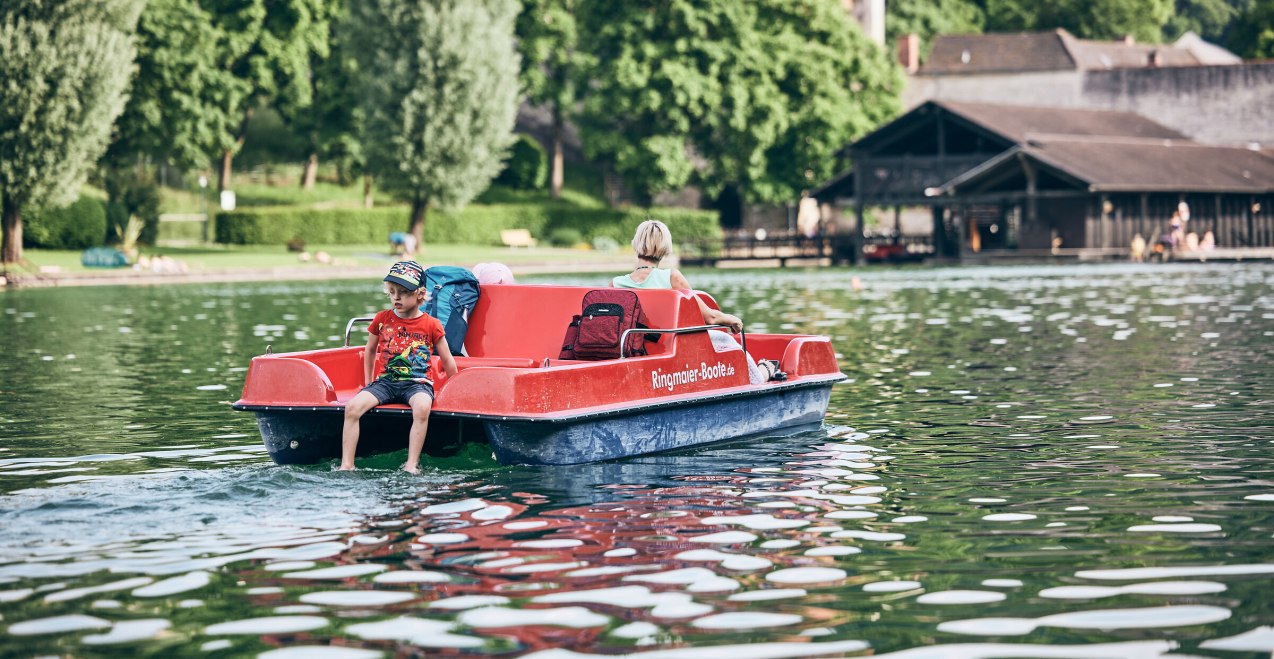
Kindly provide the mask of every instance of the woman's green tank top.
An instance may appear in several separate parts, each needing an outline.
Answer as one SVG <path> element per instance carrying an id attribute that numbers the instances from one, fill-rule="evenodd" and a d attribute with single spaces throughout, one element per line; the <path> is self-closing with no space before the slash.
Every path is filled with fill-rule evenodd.
<path id="1" fill-rule="evenodd" d="M 625 275 L 614 277 L 611 284 L 615 287 L 624 288 L 647 289 L 671 289 L 671 270 L 667 269 L 656 269 L 650 269 L 650 274 L 641 282 L 635 282 L 630 275 Z"/>

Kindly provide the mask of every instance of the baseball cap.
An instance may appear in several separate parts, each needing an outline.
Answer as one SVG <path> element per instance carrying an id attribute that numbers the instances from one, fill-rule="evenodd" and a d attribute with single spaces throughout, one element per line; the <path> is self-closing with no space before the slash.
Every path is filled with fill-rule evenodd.
<path id="1" fill-rule="evenodd" d="M 422 267 L 414 261 L 400 261 L 391 266 L 390 270 L 383 281 L 388 282 L 392 282 L 400 285 L 409 291 L 415 291 L 420 287 L 424 277 L 424 271 Z"/>

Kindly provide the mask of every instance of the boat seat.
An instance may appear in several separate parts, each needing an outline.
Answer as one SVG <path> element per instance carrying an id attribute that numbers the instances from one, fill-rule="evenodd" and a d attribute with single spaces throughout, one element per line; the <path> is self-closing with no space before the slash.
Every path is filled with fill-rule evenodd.
<path id="1" fill-rule="evenodd" d="M 547 357 L 552 365 L 558 365 L 564 336 L 572 317 L 580 313 L 583 295 L 596 287 L 536 285 L 527 286 L 483 285 L 478 303 L 470 317 L 464 345 L 469 355 L 485 358 L 530 358 L 538 368 Z M 681 327 L 702 324 L 702 317 L 690 293 L 676 290 L 635 290 L 651 326 L 657 328 Z M 670 353 L 671 340 L 646 344 L 650 355 Z"/>
<path id="2" fill-rule="evenodd" d="M 464 370 L 468 368 L 481 367 L 524 368 L 533 368 L 538 366 L 535 360 L 529 358 L 483 357 L 455 356 L 455 360 L 458 370 Z"/>

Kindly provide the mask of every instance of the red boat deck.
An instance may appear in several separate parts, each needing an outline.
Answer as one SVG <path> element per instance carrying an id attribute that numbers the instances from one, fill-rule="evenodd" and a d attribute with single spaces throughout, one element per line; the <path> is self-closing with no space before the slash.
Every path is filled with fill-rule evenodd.
<path id="1" fill-rule="evenodd" d="M 673 399 L 750 385 L 743 351 L 716 352 L 706 332 L 665 336 L 657 343 L 647 343 L 648 356 L 598 362 L 557 360 L 566 329 L 588 287 L 483 285 L 481 297 L 471 317 L 465 346 L 469 356 L 456 357 L 459 373 L 451 378 L 435 377 L 437 396 L 434 411 L 501 416 L 540 416 L 587 410 L 598 411 L 654 399 Z M 352 347 L 260 356 L 252 360 L 240 405 L 339 407 L 362 388 L 364 342 L 355 337 Z M 747 336 L 747 351 L 756 359 L 777 359 L 793 381 L 804 375 L 839 373 L 828 338 L 791 335 L 751 334 Z M 702 318 L 692 293 L 673 290 L 638 290 L 638 295 L 653 329 L 702 326 Z"/>

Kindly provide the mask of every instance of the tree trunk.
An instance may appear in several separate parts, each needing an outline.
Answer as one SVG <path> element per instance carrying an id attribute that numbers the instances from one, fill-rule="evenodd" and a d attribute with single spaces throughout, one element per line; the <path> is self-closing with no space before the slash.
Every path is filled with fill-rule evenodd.
<path id="1" fill-rule="evenodd" d="M 18 263 L 22 258 L 22 232 L 21 209 L 19 204 L 6 195 L 0 205 L 2 216 L 3 238 L 3 246 L 0 255 L 0 260 L 3 264 L 3 268 L 6 272 L 9 266 Z"/>
<path id="2" fill-rule="evenodd" d="M 564 123 L 560 107 L 554 103 L 553 113 L 552 152 L 551 173 L 551 198 L 560 199 L 564 178 L 564 169 L 562 137 Z"/>
<path id="3" fill-rule="evenodd" d="M 373 178 L 371 174 L 364 174 L 363 201 L 363 206 L 366 208 L 373 208 Z"/>
<path id="4" fill-rule="evenodd" d="M 412 201 L 410 233 L 415 239 L 419 250 L 423 245 L 423 233 L 426 221 L 427 207 L 427 202 L 417 197 Z"/>
<path id="5" fill-rule="evenodd" d="M 304 171 L 301 183 L 302 189 L 306 191 L 312 191 L 314 187 L 316 179 L 318 164 L 318 154 L 315 152 L 310 154 L 304 165 Z"/>
<path id="6" fill-rule="evenodd" d="M 253 114 L 252 108 L 245 109 L 244 116 L 235 143 L 234 147 L 224 150 L 222 156 L 222 164 L 219 179 L 219 190 L 223 191 L 231 189 L 232 179 L 232 165 L 234 156 L 237 151 L 242 148 L 246 140 L 246 134 L 249 123 Z"/>
<path id="7" fill-rule="evenodd" d="M 233 149 L 227 149 L 223 151 L 218 182 L 218 190 L 222 191 L 231 189 L 232 165 L 234 154 Z"/>

